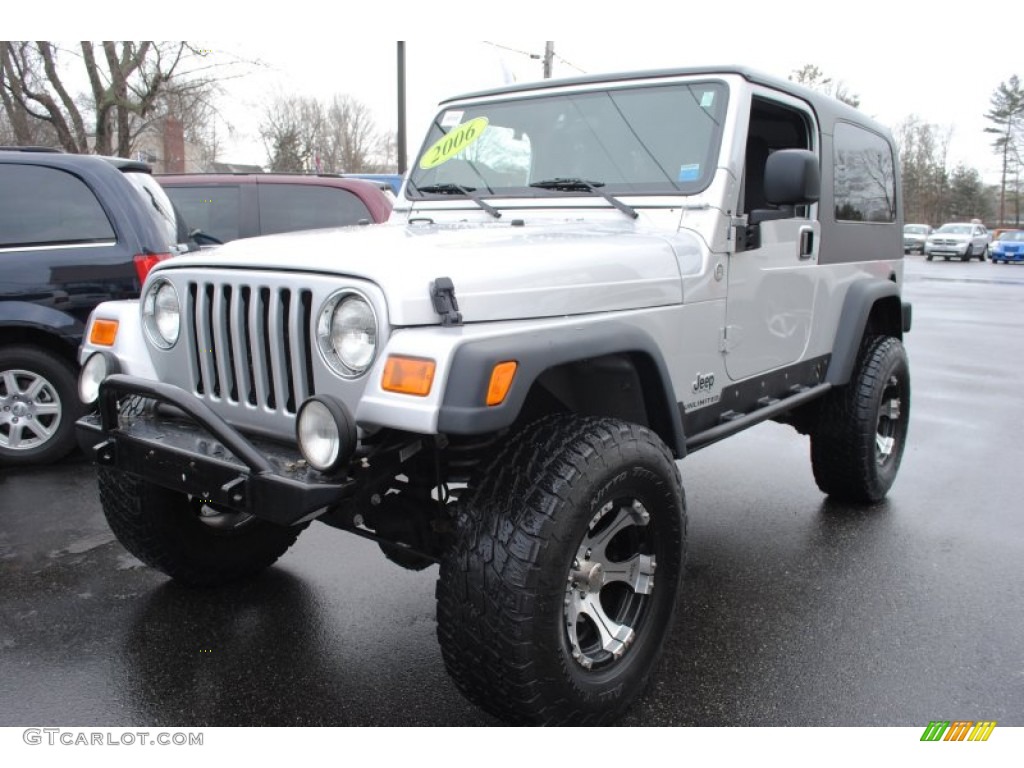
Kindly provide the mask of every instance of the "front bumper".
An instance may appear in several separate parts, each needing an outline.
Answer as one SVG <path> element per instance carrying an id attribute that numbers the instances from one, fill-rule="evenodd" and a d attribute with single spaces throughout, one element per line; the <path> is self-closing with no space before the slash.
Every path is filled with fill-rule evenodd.
<path id="1" fill-rule="evenodd" d="M 282 526 L 303 522 L 322 509 L 352 495 L 354 480 L 329 478 L 308 467 L 294 446 L 243 435 L 213 412 L 207 405 L 172 385 L 124 375 L 112 375 L 101 384 L 97 412 L 80 419 L 76 425 L 79 444 L 99 464 L 130 473 L 169 490 L 184 493 L 236 511 L 242 511 Z M 130 409 L 118 405 L 131 395 L 141 399 L 135 403 L 147 402 L 144 408 Z"/>
<path id="2" fill-rule="evenodd" d="M 927 244 L 923 247 L 925 255 L 948 256 L 956 256 L 963 257 L 969 252 L 970 248 L 969 244 L 943 244 L 939 245 L 935 244 Z"/>
<path id="3" fill-rule="evenodd" d="M 990 259 L 1002 261 L 1024 261 L 1024 251 L 1013 252 L 991 251 L 990 254 Z"/>

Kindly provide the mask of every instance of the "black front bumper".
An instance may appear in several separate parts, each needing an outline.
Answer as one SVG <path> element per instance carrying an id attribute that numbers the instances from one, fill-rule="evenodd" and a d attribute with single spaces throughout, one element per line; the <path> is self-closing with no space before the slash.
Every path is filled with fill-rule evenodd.
<path id="1" fill-rule="evenodd" d="M 294 447 L 259 438 L 242 435 L 199 400 L 175 386 L 124 375 L 111 375 L 101 385 L 97 412 L 80 419 L 76 425 L 79 444 L 99 464 L 129 473 L 170 490 L 180 492 L 284 526 L 299 522 L 352 494 L 355 483 L 349 479 L 327 478 L 306 465 Z M 118 405 L 133 395 L 146 400 L 146 406 L 136 412 Z"/>

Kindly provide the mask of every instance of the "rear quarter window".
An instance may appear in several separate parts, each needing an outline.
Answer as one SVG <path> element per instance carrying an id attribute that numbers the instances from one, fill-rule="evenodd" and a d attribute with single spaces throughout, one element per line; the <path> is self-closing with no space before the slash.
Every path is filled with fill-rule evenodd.
<path id="1" fill-rule="evenodd" d="M 292 231 L 354 225 L 363 219 L 372 221 L 371 214 L 359 197 L 345 189 L 310 185 L 270 184 L 259 184 L 259 197 L 260 230 L 262 234 L 273 234 Z"/>
<path id="2" fill-rule="evenodd" d="M 881 135 L 852 124 L 840 122 L 836 124 L 834 135 L 834 169 L 835 216 L 837 221 L 880 222 L 891 222 L 896 220 L 895 163 L 891 146 Z"/>
<path id="3" fill-rule="evenodd" d="M 0 164 L 0 247 L 52 246 L 111 242 L 116 239 L 114 230 L 103 208 L 89 187 L 78 177 L 63 170 L 31 165 Z"/>
<path id="4" fill-rule="evenodd" d="M 178 208 L 190 228 L 197 228 L 223 242 L 240 238 L 240 189 L 238 185 L 178 186 L 167 185 L 164 190 Z"/>

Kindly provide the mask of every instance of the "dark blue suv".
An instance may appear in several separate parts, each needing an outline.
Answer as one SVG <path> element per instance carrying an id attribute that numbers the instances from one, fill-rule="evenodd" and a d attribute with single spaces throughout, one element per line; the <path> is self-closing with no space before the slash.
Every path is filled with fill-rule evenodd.
<path id="1" fill-rule="evenodd" d="M 163 190 L 151 175 L 149 165 L 124 159 L 77 155 L 26 148 L 0 148 L 0 464 L 46 463 L 63 457 L 75 446 L 74 423 L 83 411 L 77 396 L 76 354 L 90 310 L 102 301 L 137 297 L 144 277 L 157 261 L 188 249 L 189 234 Z"/>

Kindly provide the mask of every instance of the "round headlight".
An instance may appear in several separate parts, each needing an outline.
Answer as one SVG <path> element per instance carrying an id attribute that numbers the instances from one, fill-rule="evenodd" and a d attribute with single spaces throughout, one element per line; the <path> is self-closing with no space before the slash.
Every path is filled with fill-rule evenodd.
<path id="1" fill-rule="evenodd" d="M 78 391 L 80 399 L 85 405 L 90 405 L 96 402 L 98 398 L 100 385 L 107 376 L 119 372 L 119 366 L 113 357 L 103 352 L 96 352 L 88 358 L 80 373 L 78 385 Z"/>
<path id="2" fill-rule="evenodd" d="M 338 469 L 350 459 L 356 447 L 357 433 L 354 422 L 345 407 L 338 401 L 327 396 L 317 395 L 306 400 L 299 409 L 296 424 L 296 433 L 299 449 L 310 466 L 321 472 L 328 472 Z"/>
<path id="3" fill-rule="evenodd" d="M 158 279 L 147 289 L 142 308 L 144 326 L 151 341 L 160 348 L 168 349 L 176 343 L 180 330 L 180 306 L 176 292 L 172 284 L 164 279 Z"/>
<path id="4" fill-rule="evenodd" d="M 347 378 L 353 378 L 363 374 L 371 365 L 375 357 L 377 338 L 377 322 L 372 306 L 362 295 L 352 292 L 341 292 L 330 297 L 320 311 L 317 326 L 317 336 L 318 346 L 325 361 L 338 374 Z"/>

